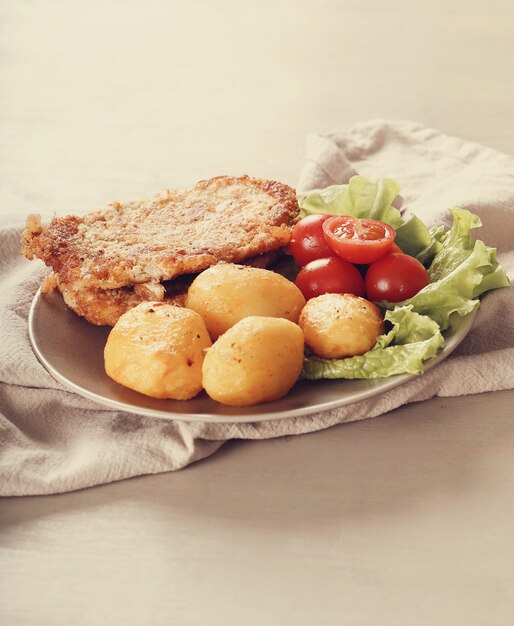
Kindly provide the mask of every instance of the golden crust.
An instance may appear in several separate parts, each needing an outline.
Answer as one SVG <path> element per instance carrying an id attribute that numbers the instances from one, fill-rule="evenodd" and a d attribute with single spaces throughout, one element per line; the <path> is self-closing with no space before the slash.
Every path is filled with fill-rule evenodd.
<path id="1" fill-rule="evenodd" d="M 202 181 L 193 187 L 177 191 L 169 190 L 149 200 L 126 204 L 114 203 L 105 210 L 89 213 L 83 217 L 71 216 L 53 219 L 48 227 L 40 229 L 29 228 L 22 234 L 22 253 L 28 258 L 40 258 L 59 275 L 60 288 L 76 293 L 82 289 L 113 290 L 140 283 L 168 280 L 178 275 L 198 272 L 220 261 L 236 262 L 280 248 L 289 242 L 291 228 L 299 213 L 295 190 L 278 182 L 245 177 L 219 177 Z"/>
<path id="2" fill-rule="evenodd" d="M 155 300 L 155 293 L 148 289 L 138 289 L 130 286 L 108 290 L 92 287 L 83 287 L 72 284 L 70 285 L 61 283 L 56 274 L 49 274 L 43 285 L 57 286 L 68 306 L 78 314 L 94 325 L 106 325 L 113 326 L 121 316 L 130 309 L 144 301 Z M 163 302 L 177 306 L 185 306 L 188 289 L 197 274 L 189 274 L 179 276 L 163 283 L 164 293 Z M 280 250 L 267 253 L 247 259 L 243 263 L 250 266 L 261 268 L 268 267 L 277 261 L 281 255 Z M 155 285 L 161 287 L 160 282 Z"/>
<path id="3" fill-rule="evenodd" d="M 58 287 L 67 305 L 73 310 L 92 324 L 113 326 L 124 313 L 142 302 L 152 300 L 152 297 L 144 298 L 129 287 L 110 290 L 105 290 L 97 288 L 87 288 L 77 289 L 60 283 Z M 165 296 L 163 302 L 179 306 L 184 306 L 187 293 L 187 287 L 184 290 Z"/>

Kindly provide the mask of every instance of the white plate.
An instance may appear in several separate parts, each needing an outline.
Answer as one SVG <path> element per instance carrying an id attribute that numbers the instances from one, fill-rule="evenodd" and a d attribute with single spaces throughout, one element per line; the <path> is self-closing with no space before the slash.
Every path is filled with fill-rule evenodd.
<path id="1" fill-rule="evenodd" d="M 103 350 L 110 328 L 91 325 L 68 309 L 58 291 L 43 295 L 38 291 L 33 301 L 29 315 L 29 335 L 32 346 L 39 360 L 54 378 L 73 391 L 91 400 L 115 409 L 147 416 L 188 421 L 219 422 L 251 422 L 301 416 L 332 409 L 378 395 L 410 380 L 413 375 L 398 375 L 390 378 L 371 380 L 339 380 L 299 381 L 286 397 L 274 402 L 243 408 L 228 407 L 215 402 L 203 392 L 190 401 L 157 400 L 134 392 L 112 381 L 104 372 Z M 446 346 L 441 353 L 426 363 L 426 369 L 433 367 L 447 357 L 465 337 L 472 325 L 474 313 L 464 318 L 458 318 L 453 327 L 445 332 Z"/>

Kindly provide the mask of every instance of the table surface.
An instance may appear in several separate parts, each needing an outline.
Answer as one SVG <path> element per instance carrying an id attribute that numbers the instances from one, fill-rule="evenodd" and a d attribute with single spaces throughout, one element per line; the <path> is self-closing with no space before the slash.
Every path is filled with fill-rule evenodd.
<path id="1" fill-rule="evenodd" d="M 177 473 L 139 478 L 59 496 L 4 499 L 1 503 L 0 623 L 12 625 L 168 624 L 193 625 L 365 625 L 508 625 L 514 618 L 514 390 L 459 398 L 439 398 L 403 407 L 383 417 L 294 438 L 227 444 L 214 456 Z M 221 173 L 248 173 L 295 184 L 302 164 L 305 134 L 344 127 L 368 118 L 413 119 L 514 154 L 514 44 L 514 5 L 507 0 L 409 2 L 405 0 L 278 0 L 243 4 L 230 0 L 177 3 L 161 1 L 8 0 L 1 5 L 2 53 L 0 63 L 0 209 L 3 219 L 21 220 L 26 213 L 94 209 L 112 200 L 131 199 Z"/>

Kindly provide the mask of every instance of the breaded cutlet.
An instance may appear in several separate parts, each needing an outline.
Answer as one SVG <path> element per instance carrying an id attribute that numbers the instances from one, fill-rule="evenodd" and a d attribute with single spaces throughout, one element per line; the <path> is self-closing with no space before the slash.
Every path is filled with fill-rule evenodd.
<path id="1" fill-rule="evenodd" d="M 295 191 L 286 185 L 277 182 L 251 178 L 223 176 L 200 182 L 189 189 L 168 190 L 151 199 L 122 204 L 114 203 L 104 210 L 92 212 L 82 216 L 55 217 L 47 227 L 42 227 L 38 216 L 29 216 L 22 238 L 22 254 L 30 259 L 39 258 L 54 270 L 43 290 L 58 287 L 70 307 L 92 323 L 113 325 L 120 314 L 145 299 L 166 299 L 166 290 L 162 283 L 184 274 L 194 274 L 220 261 L 238 263 L 280 249 L 289 242 L 291 229 L 297 219 L 299 211 Z M 175 293 L 173 297 L 179 304 L 181 298 Z"/>

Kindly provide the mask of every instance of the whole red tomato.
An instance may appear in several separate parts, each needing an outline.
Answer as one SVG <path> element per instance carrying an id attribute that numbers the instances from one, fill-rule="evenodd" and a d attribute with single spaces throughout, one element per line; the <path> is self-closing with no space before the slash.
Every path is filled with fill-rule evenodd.
<path id="1" fill-rule="evenodd" d="M 315 259 L 327 257 L 333 255 L 333 253 L 326 242 L 323 231 L 323 222 L 331 216 L 322 214 L 317 214 L 308 216 L 302 219 L 294 226 L 289 244 L 289 249 L 293 257 L 298 265 L 303 266 Z"/>
<path id="2" fill-rule="evenodd" d="M 414 257 L 401 253 L 390 253 L 370 265 L 365 276 L 365 289 L 368 298 L 373 301 L 386 300 L 390 302 L 400 302 L 412 297 L 429 283 L 429 275 L 424 266 Z"/>
<path id="3" fill-rule="evenodd" d="M 353 265 L 336 256 L 332 257 L 317 259 L 304 266 L 300 271 L 295 282 L 297 286 L 302 292 L 305 298 L 308 299 L 327 293 L 349 293 L 363 297 L 365 293 L 363 279 L 357 268 Z"/>

